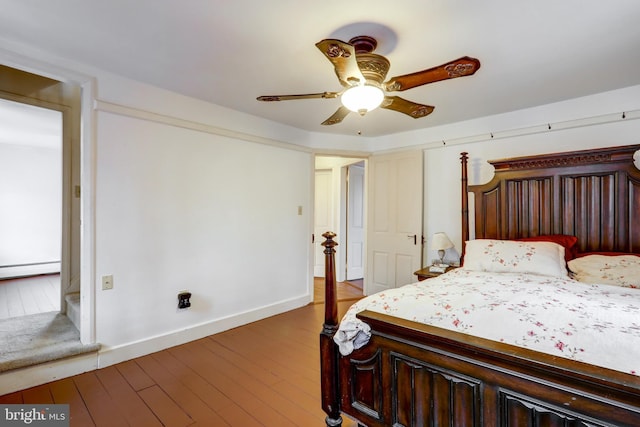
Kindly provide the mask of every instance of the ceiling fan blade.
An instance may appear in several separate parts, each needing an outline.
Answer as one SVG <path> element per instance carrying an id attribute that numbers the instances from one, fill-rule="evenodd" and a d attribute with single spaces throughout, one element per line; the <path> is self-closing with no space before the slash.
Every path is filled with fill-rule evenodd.
<path id="1" fill-rule="evenodd" d="M 255 99 L 262 101 L 279 101 L 290 100 L 305 99 L 328 98 L 336 98 L 342 93 L 338 92 L 324 92 L 320 93 L 308 94 L 284 95 L 274 95 L 260 96 Z"/>
<path id="2" fill-rule="evenodd" d="M 420 118 L 428 115 L 432 113 L 435 107 L 421 104 L 406 100 L 397 96 L 386 96 L 380 108 L 383 108 L 396 111 L 407 115 L 414 118 Z"/>
<path id="3" fill-rule="evenodd" d="M 410 74 L 393 77 L 384 84 L 387 91 L 402 91 L 426 84 L 448 79 L 472 75 L 480 68 L 480 62 L 478 59 L 465 56 L 445 64 L 425 70 Z"/>
<path id="4" fill-rule="evenodd" d="M 340 106 L 336 112 L 330 117 L 323 122 L 322 121 L 322 125 L 332 125 L 336 124 L 341 123 L 344 118 L 350 113 L 350 110 L 343 106 Z"/>
<path id="5" fill-rule="evenodd" d="M 355 48 L 351 44 L 335 39 L 326 39 L 316 43 L 316 47 L 331 61 L 334 66 L 336 74 L 341 84 L 346 87 L 349 87 L 359 82 L 365 83 L 365 79 L 360 70 L 356 58 Z"/>

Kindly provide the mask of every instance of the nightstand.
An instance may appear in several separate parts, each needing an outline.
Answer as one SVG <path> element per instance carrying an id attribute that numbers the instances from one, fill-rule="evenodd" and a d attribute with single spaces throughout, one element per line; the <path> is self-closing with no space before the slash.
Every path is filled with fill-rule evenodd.
<path id="1" fill-rule="evenodd" d="M 425 267 L 425 268 L 415 271 L 414 274 L 417 275 L 419 281 L 421 281 L 439 276 L 440 275 L 444 273 L 430 272 L 429 269 L 430 266 Z M 446 268 L 446 272 L 450 271 L 458 267 L 450 266 Z"/>

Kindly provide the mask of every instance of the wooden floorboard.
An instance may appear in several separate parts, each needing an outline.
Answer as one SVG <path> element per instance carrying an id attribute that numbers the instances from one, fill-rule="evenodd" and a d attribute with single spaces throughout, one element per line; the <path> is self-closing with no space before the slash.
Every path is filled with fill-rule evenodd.
<path id="1" fill-rule="evenodd" d="M 197 366 L 193 367 L 185 364 L 180 360 L 174 356 L 172 351 L 162 351 L 153 355 L 154 359 L 158 360 L 166 369 L 176 377 L 178 381 L 188 388 L 195 394 L 227 424 L 231 426 L 239 425 L 256 426 L 260 425 L 257 421 L 238 404 L 223 393 L 216 387 L 215 382 L 213 384 L 209 382 L 196 370 L 201 367 Z M 222 421 L 220 425 L 225 425 Z"/>
<path id="2" fill-rule="evenodd" d="M 160 421 L 161 425 L 181 427 L 190 425 L 195 422 L 191 417 L 175 400 L 176 396 L 167 394 L 166 390 L 156 385 L 140 391 L 139 394 Z M 185 402 L 186 397 L 179 399 L 179 402 Z M 194 411 L 193 416 L 197 415 Z"/>
<path id="3" fill-rule="evenodd" d="M 363 293 L 362 284 L 362 279 L 361 279 L 350 282 L 340 282 L 336 283 L 338 299 L 341 301 L 350 300 L 361 298 Z M 324 278 L 315 277 L 314 282 L 314 303 L 319 304 L 324 302 Z"/>
<path id="4" fill-rule="evenodd" d="M 233 426 L 251 427 L 270 426 L 323 426 L 325 416 L 320 406 L 319 334 L 322 327 L 324 308 L 323 304 L 311 304 L 301 308 L 211 336 L 112 366 L 6 395 L 0 397 L 0 403 L 65 403 L 70 405 L 71 426 Z M 356 300 L 362 297 L 361 291 L 351 285 L 341 284 L 338 290 L 340 316 Z M 353 421 L 345 418 L 343 427 L 356 427 Z"/>
<path id="5" fill-rule="evenodd" d="M 95 424 L 87 408 L 84 403 L 83 399 L 72 378 L 66 378 L 49 384 L 54 402 L 69 404 L 70 412 L 70 416 L 74 426 L 93 427 Z"/>
<path id="6" fill-rule="evenodd" d="M 129 425 L 125 418 L 125 414 L 111 398 L 108 392 L 99 380 L 95 372 L 84 373 L 72 378 L 82 398 L 87 410 L 96 426 L 125 426 Z M 73 417 L 70 423 L 74 424 Z M 68 403 L 66 402 L 54 402 L 57 403 Z"/>
<path id="7" fill-rule="evenodd" d="M 116 367 L 124 378 L 126 378 L 127 381 L 134 390 L 138 391 L 151 386 L 155 383 L 144 371 L 138 364 L 135 360 L 119 363 Z"/>
<path id="8" fill-rule="evenodd" d="M 143 426 L 162 426 L 152 411 L 146 404 L 142 397 L 133 389 L 115 366 L 112 366 L 96 371 L 97 377 L 109 394 L 111 398 L 123 414 L 125 419 L 132 424 Z"/>

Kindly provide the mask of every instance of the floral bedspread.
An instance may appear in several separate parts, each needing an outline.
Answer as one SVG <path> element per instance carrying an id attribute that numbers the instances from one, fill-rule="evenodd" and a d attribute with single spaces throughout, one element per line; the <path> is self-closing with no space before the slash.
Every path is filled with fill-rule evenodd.
<path id="1" fill-rule="evenodd" d="M 527 274 L 489 273 L 457 269 L 438 277 L 386 291 L 367 297 L 353 305 L 345 315 L 334 339 L 344 356 L 366 344 L 370 337 L 370 327 L 354 316 L 365 309 L 447 329 L 469 334 L 640 376 L 640 289 L 624 288 L 619 286 L 582 283 L 574 280 Z"/>

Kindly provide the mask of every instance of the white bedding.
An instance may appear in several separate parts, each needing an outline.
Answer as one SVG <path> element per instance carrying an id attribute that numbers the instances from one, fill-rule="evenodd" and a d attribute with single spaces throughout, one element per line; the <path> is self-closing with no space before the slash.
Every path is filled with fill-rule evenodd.
<path id="1" fill-rule="evenodd" d="M 365 309 L 480 337 L 523 347 L 640 376 L 640 289 L 626 288 L 617 286 L 581 283 L 574 280 L 528 274 L 481 272 L 457 269 L 438 277 L 366 297 L 352 306 L 344 317 L 334 338 L 344 356 L 366 344 L 370 336 L 370 328 L 354 316 Z"/>

